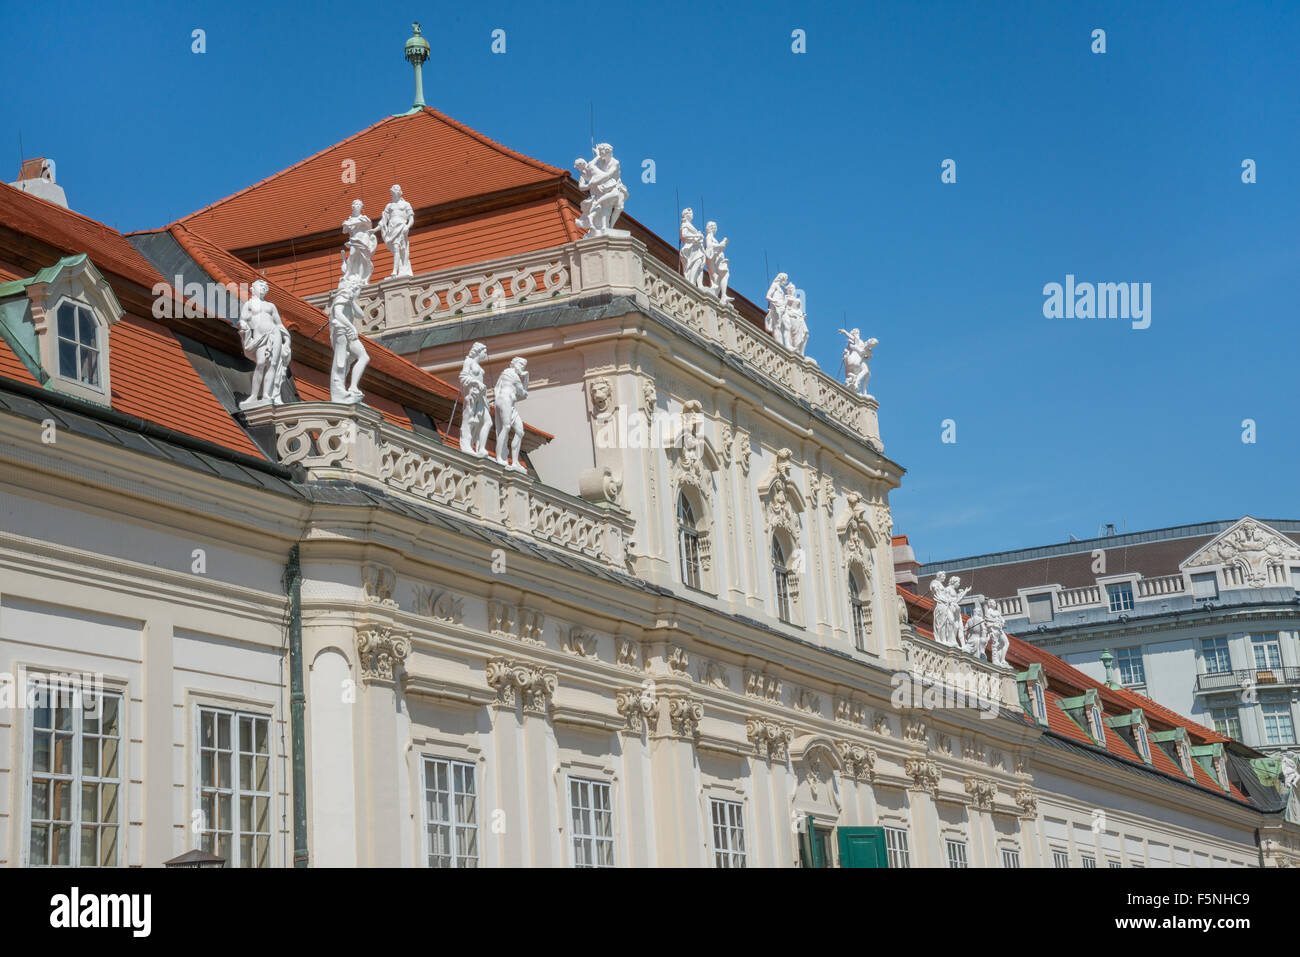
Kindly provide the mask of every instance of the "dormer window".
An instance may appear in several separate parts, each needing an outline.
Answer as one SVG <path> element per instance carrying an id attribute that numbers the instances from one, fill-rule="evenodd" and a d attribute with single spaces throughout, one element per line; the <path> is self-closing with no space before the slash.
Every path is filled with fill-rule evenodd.
<path id="1" fill-rule="evenodd" d="M 1100 743 L 1104 742 L 1104 731 L 1102 721 L 1102 714 L 1099 706 L 1093 705 L 1087 709 L 1088 720 L 1090 733 L 1096 742 Z"/>
<path id="2" fill-rule="evenodd" d="M 1145 717 L 1141 709 L 1135 709 L 1128 713 L 1104 718 L 1104 723 L 1116 730 L 1144 763 L 1151 764 L 1151 753 Z"/>
<path id="3" fill-rule="evenodd" d="M 1086 732 L 1093 744 L 1104 746 L 1105 740 L 1100 698 L 1097 690 L 1093 688 L 1087 690 L 1084 694 L 1076 697 L 1059 699 L 1058 704 L 1082 730 Z"/>
<path id="4" fill-rule="evenodd" d="M 1037 724 L 1046 726 L 1048 722 L 1047 709 L 1045 696 L 1046 678 L 1041 663 L 1032 663 L 1026 671 L 1016 675 L 1022 707 L 1033 719 Z"/>
<path id="5" fill-rule="evenodd" d="M 80 302 L 65 300 L 57 308 L 57 334 L 58 376 L 98 389 L 101 381 L 100 366 L 101 345 L 100 338 L 100 327 L 90 307 Z"/>
<path id="6" fill-rule="evenodd" d="M 1134 731 L 1138 746 L 1139 754 L 1146 763 L 1151 763 L 1151 755 L 1149 741 L 1145 727 L 1140 724 L 1134 725 Z"/>

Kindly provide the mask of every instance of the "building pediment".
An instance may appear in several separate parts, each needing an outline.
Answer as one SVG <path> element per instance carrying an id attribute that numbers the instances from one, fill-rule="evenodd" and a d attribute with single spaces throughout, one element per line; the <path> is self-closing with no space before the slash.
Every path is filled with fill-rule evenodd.
<path id="1" fill-rule="evenodd" d="M 1216 566 L 1236 566 L 1243 571 L 1246 582 L 1255 587 L 1261 587 L 1269 582 L 1268 568 L 1292 562 L 1300 562 L 1300 545 L 1263 523 L 1247 515 L 1196 551 L 1180 565 L 1180 569 L 1192 570 Z"/>

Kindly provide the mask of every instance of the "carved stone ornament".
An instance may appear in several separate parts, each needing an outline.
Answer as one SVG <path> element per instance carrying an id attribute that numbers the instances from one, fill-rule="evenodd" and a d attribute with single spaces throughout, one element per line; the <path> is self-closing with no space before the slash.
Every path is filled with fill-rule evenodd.
<path id="1" fill-rule="evenodd" d="M 972 802 L 977 809 L 984 810 L 992 810 L 998 790 L 997 783 L 987 778 L 970 776 L 964 779 L 964 787 L 966 792 L 971 798 Z"/>
<path id="2" fill-rule="evenodd" d="M 584 658 L 595 658 L 597 651 L 597 641 L 596 636 L 576 626 L 572 626 L 565 635 L 561 647 L 564 652 L 573 655 Z"/>
<path id="3" fill-rule="evenodd" d="M 464 599 L 450 592 L 423 585 L 415 585 L 416 613 L 428 617 L 447 623 L 462 624 L 464 617 Z"/>
<path id="4" fill-rule="evenodd" d="M 658 701 L 651 684 L 648 680 L 641 688 L 622 689 L 616 693 L 616 707 L 620 715 L 624 717 L 626 730 L 638 734 L 644 729 L 652 732 L 656 730 L 659 717 Z"/>
<path id="5" fill-rule="evenodd" d="M 908 790 L 929 792 L 932 796 L 937 793 L 941 780 L 941 772 L 936 763 L 931 760 L 920 757 L 909 757 L 904 760 L 904 773 L 914 781 Z"/>
<path id="6" fill-rule="evenodd" d="M 796 711 L 813 714 L 819 714 L 821 710 L 821 697 L 815 692 L 806 688 L 793 688 L 790 705 Z"/>
<path id="7" fill-rule="evenodd" d="M 916 717 L 912 717 L 904 720 L 904 739 L 910 743 L 925 744 L 927 737 L 927 726 L 924 720 Z"/>
<path id="8" fill-rule="evenodd" d="M 850 491 L 846 493 L 847 510 L 836 528 L 841 541 L 841 550 L 846 564 L 855 561 L 867 566 L 875 536 L 866 499 L 857 491 Z"/>
<path id="9" fill-rule="evenodd" d="M 719 462 L 708 441 L 701 433 L 704 418 L 701 403 L 697 400 L 689 400 L 684 404 L 681 415 L 677 442 L 669 449 L 673 479 L 678 487 L 688 486 L 694 489 L 707 501 L 713 497 L 713 472 L 719 468 Z"/>
<path id="10" fill-rule="evenodd" d="M 837 747 L 843 768 L 842 773 L 846 776 L 855 780 L 863 780 L 870 781 L 874 779 L 874 771 L 877 755 L 874 749 L 850 741 L 838 741 Z"/>
<path id="11" fill-rule="evenodd" d="M 392 598 L 396 581 L 394 571 L 388 566 L 374 562 L 370 562 L 363 565 L 362 572 L 364 594 L 367 601 L 381 604 L 390 607 L 397 607 L 397 602 Z"/>
<path id="12" fill-rule="evenodd" d="M 1037 800 L 1035 792 L 1031 789 L 1027 787 L 1022 787 L 1015 792 L 1015 802 L 1020 807 L 1022 817 L 1027 818 L 1034 818 L 1037 814 Z"/>
<path id="13" fill-rule="evenodd" d="M 393 681 L 395 668 L 403 664 L 409 655 L 411 646 L 409 637 L 384 626 L 372 626 L 358 630 L 356 637 L 359 667 L 364 681 Z"/>
<path id="14" fill-rule="evenodd" d="M 652 426 L 657 405 L 657 388 L 654 380 L 650 378 L 642 379 L 641 388 L 641 410 L 645 418 L 645 425 L 648 430 Z"/>
<path id="15" fill-rule="evenodd" d="M 774 703 L 780 703 L 783 685 L 780 678 L 771 674 L 746 670 L 745 675 L 745 692 L 747 696 L 761 699 Z"/>
<path id="16" fill-rule="evenodd" d="M 1263 523 L 1247 516 L 1209 542 L 1183 563 L 1184 569 L 1222 564 L 1234 570 L 1241 583 L 1256 588 L 1274 584 L 1284 584 L 1284 569 L 1289 565 L 1300 561 L 1300 546 Z"/>
<path id="17" fill-rule="evenodd" d="M 588 382 L 588 394 L 593 417 L 599 419 L 610 415 L 614 412 L 613 391 L 611 381 L 605 377 L 593 379 Z"/>
<path id="18" fill-rule="evenodd" d="M 673 696 L 668 698 L 668 715 L 673 734 L 680 737 L 693 738 L 699 734 L 698 725 L 703 716 L 703 705 L 699 700 L 688 696 Z"/>
<path id="19" fill-rule="evenodd" d="M 617 640 L 616 664 L 621 667 L 638 672 L 644 671 L 644 660 L 640 645 L 636 641 L 621 638 Z"/>
<path id="20" fill-rule="evenodd" d="M 887 737 L 892 735 L 892 730 L 888 716 L 880 712 L 875 712 L 873 716 L 872 725 L 873 731 L 878 735 Z"/>
<path id="21" fill-rule="evenodd" d="M 740 463 L 743 474 L 747 476 L 750 472 L 751 460 L 751 446 L 749 434 L 742 432 L 737 435 L 736 442 L 736 458 Z"/>
<path id="22" fill-rule="evenodd" d="M 670 671 L 676 674 L 684 676 L 688 674 L 689 664 L 689 658 L 687 652 L 679 646 L 674 646 L 669 651 L 667 659 L 667 663 Z"/>
<path id="23" fill-rule="evenodd" d="M 786 760 L 788 747 L 794 736 L 793 728 L 764 717 L 749 717 L 746 722 L 746 736 L 753 743 L 756 755 L 769 760 Z"/>
<path id="24" fill-rule="evenodd" d="M 764 525 L 768 535 L 778 528 L 784 529 L 796 543 L 799 538 L 799 527 L 798 514 L 804 510 L 804 500 L 792 475 L 792 452 L 787 448 L 782 448 L 778 453 L 767 475 L 760 484 L 758 491 L 764 502 Z"/>
<path id="25" fill-rule="evenodd" d="M 837 697 L 835 701 L 834 720 L 839 723 L 861 728 L 867 728 L 869 719 L 869 713 L 866 704 L 847 698 Z"/>
<path id="26" fill-rule="evenodd" d="M 488 661 L 486 672 L 487 683 L 496 693 L 498 706 L 513 707 L 518 696 L 522 696 L 524 711 L 534 713 L 545 714 L 558 684 L 557 675 L 532 664 L 516 662 L 499 658 Z"/>
<path id="27" fill-rule="evenodd" d="M 729 688 L 725 668 L 717 660 L 701 659 L 697 673 L 697 679 L 700 684 L 724 689 Z"/>
<path id="28" fill-rule="evenodd" d="M 362 283 L 355 277 L 343 276 L 332 297 L 328 315 L 328 323 L 333 354 L 330 375 L 331 402 L 343 404 L 359 404 L 365 396 L 359 388 L 359 381 L 369 362 L 369 356 L 359 337 L 358 327 L 364 317 L 359 298 Z"/>
<path id="29" fill-rule="evenodd" d="M 610 144 L 601 142 L 594 147 L 595 157 L 591 160 L 577 159 L 574 164 L 579 173 L 579 186 L 589 194 L 581 203 L 581 215 L 576 222 L 577 227 L 586 231 L 583 238 L 603 236 L 627 237 L 629 232 L 613 228 L 622 212 L 629 193 L 621 178 L 621 169 Z"/>

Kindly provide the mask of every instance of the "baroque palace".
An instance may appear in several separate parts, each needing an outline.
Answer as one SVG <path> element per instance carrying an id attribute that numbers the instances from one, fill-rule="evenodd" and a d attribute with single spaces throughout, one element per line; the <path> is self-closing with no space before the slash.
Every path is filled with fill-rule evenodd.
<path id="1" fill-rule="evenodd" d="M 832 377 L 803 355 L 810 328 L 797 287 L 779 274 L 761 306 L 728 289 L 727 240 L 684 210 L 677 247 L 640 225 L 613 148 L 602 143 L 571 172 L 521 155 L 422 104 L 417 105 L 162 229 L 124 234 L 66 208 L 49 163 L 30 162 L 0 197 L 0 864 L 154 866 L 195 849 L 237 866 L 678 866 L 1013 867 L 1292 866 L 1300 862 L 1295 762 L 1262 753 L 1008 635 L 996 613 L 975 618 L 898 585 L 889 500 L 904 470 L 887 456 L 866 379 L 873 341 L 849 330 L 844 377 Z M 418 73 L 429 48 L 417 30 L 405 49 Z"/>

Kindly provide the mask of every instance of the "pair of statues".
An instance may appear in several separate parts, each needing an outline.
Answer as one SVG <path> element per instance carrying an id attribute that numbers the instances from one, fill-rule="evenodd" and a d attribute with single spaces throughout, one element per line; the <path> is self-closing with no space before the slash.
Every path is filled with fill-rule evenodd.
<path id="1" fill-rule="evenodd" d="M 524 423 L 516 405 L 528 396 L 529 376 L 526 359 L 515 356 L 499 376 L 491 397 L 496 419 L 496 461 L 512 471 L 526 471 L 520 460 Z M 487 358 L 487 347 L 481 342 L 475 342 L 467 355 L 459 375 L 461 410 L 460 448 L 464 452 L 481 458 L 487 455 L 486 446 L 491 423 L 489 416 L 489 397 L 482 362 Z"/>
<path id="2" fill-rule="evenodd" d="M 845 386 L 856 393 L 865 394 L 870 372 L 868 362 L 874 349 L 879 343 L 876 338 L 862 339 L 859 329 L 855 328 L 847 331 L 842 329 L 838 333 L 847 337 L 847 342 L 842 358 L 845 371 Z"/>
<path id="3" fill-rule="evenodd" d="M 581 202 L 581 214 L 575 224 L 585 231 L 583 239 L 601 236 L 628 236 L 627 231 L 613 229 L 624 208 L 628 192 L 621 179 L 621 169 L 610 144 L 601 142 L 594 147 L 595 157 L 591 160 L 577 159 L 574 167 L 580 172 L 579 186 L 588 192 L 588 198 Z"/>
<path id="4" fill-rule="evenodd" d="M 768 309 L 765 319 L 765 328 L 781 345 L 794 351 L 801 356 L 805 355 L 809 332 L 804 311 L 803 301 L 798 289 L 790 280 L 786 273 L 782 272 L 777 274 L 766 294 Z"/>
<path id="5" fill-rule="evenodd" d="M 992 662 L 999 667 L 1005 667 L 1009 641 L 1004 629 L 1004 618 L 996 603 L 986 600 L 977 601 L 975 613 L 963 624 L 960 607 L 961 601 L 971 591 L 970 587 L 961 590 L 959 576 L 948 577 L 941 569 L 929 585 L 935 601 L 934 614 L 934 637 L 939 643 L 960 649 L 984 660 L 986 647 L 992 644 Z"/>
<path id="6" fill-rule="evenodd" d="M 393 256 L 393 265 L 390 277 L 408 277 L 413 275 L 409 254 L 409 234 L 414 218 L 413 206 L 403 198 L 400 186 L 395 184 L 390 190 L 390 201 L 384 209 L 379 224 L 372 226 L 372 221 L 364 214 L 362 200 L 352 202 L 350 217 L 343 222 L 343 231 L 349 235 L 345 245 L 342 269 L 344 279 L 356 279 L 363 285 L 369 282 L 373 269 L 372 257 L 378 245 L 377 232 Z"/>
<path id="7" fill-rule="evenodd" d="M 693 224 L 693 209 L 685 208 L 681 213 L 679 257 L 683 274 L 687 281 L 696 287 L 709 292 L 725 304 L 732 301 L 727 292 L 729 277 L 729 264 L 725 252 L 728 240 L 717 238 L 717 223 L 712 221 L 706 223 L 706 230 L 703 235 Z M 703 278 L 707 267 L 709 282 L 707 287 Z"/>

